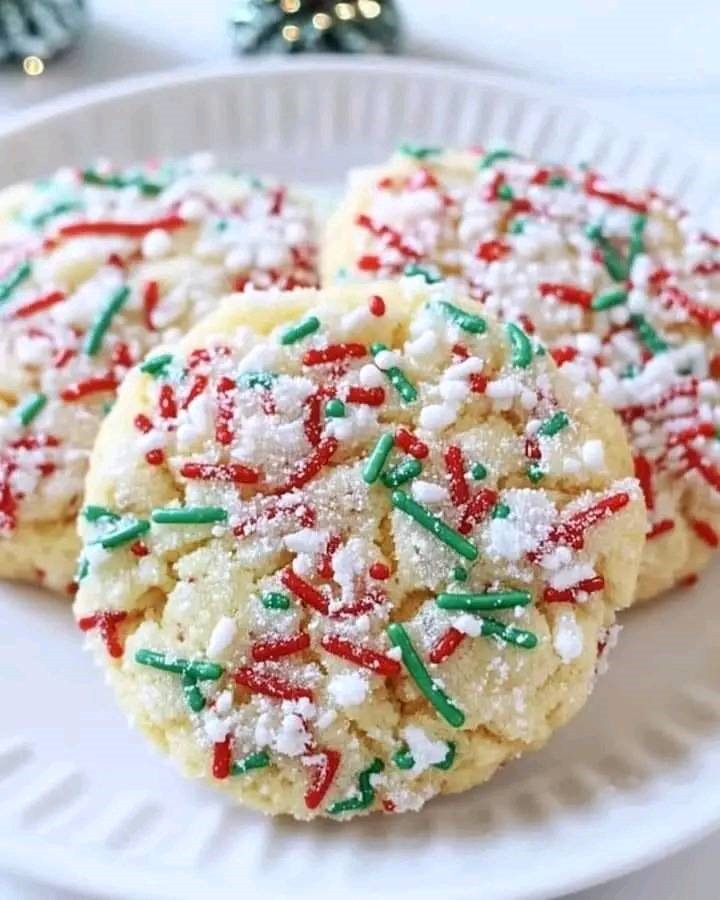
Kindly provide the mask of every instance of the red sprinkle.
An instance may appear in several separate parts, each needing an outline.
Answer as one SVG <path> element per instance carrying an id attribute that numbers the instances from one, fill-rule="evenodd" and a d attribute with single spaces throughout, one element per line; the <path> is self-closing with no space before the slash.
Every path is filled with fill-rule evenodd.
<path id="1" fill-rule="evenodd" d="M 635 475 L 639 483 L 644 496 L 646 508 L 650 511 L 654 509 L 654 494 L 652 482 L 652 467 L 650 461 L 644 456 L 639 454 L 633 457 Z"/>
<path id="2" fill-rule="evenodd" d="M 338 534 L 331 536 L 328 540 L 325 550 L 317 567 L 317 573 L 321 578 L 328 579 L 332 578 L 334 574 L 332 562 L 332 558 L 334 554 L 338 549 L 342 542 L 342 537 Z"/>
<path id="3" fill-rule="evenodd" d="M 693 319 L 706 329 L 711 329 L 720 319 L 720 310 L 707 306 L 701 304 L 691 298 L 688 294 L 676 287 L 667 287 L 662 296 L 666 300 L 672 305 L 677 306 L 686 311 L 689 317 Z"/>
<path id="4" fill-rule="evenodd" d="M 357 386 L 350 386 L 346 392 L 346 402 L 378 407 L 382 405 L 385 400 L 385 391 L 382 387 L 368 388 Z"/>
<path id="5" fill-rule="evenodd" d="M 61 291 L 53 291 L 38 298 L 22 307 L 16 309 L 13 313 L 13 318 L 28 318 L 39 312 L 49 308 L 61 302 L 66 298 L 66 294 Z"/>
<path id="6" fill-rule="evenodd" d="M 590 308 L 593 298 L 593 294 L 574 285 L 544 282 L 539 283 L 539 289 L 541 296 L 546 297 L 550 296 L 562 302 L 580 306 L 586 309 Z"/>
<path id="7" fill-rule="evenodd" d="M 145 557 L 149 555 L 150 551 L 146 544 L 141 541 L 135 541 L 130 547 L 131 552 L 137 557 L 141 558 Z"/>
<path id="8" fill-rule="evenodd" d="M 182 403 L 182 409 L 187 409 L 194 399 L 195 399 L 203 393 L 208 383 L 208 378 L 204 375 L 196 375 L 185 398 Z"/>
<path id="9" fill-rule="evenodd" d="M 297 465 L 284 484 L 273 489 L 270 493 L 277 495 L 285 493 L 302 487 L 320 472 L 324 466 L 328 463 L 337 450 L 339 445 L 337 439 L 330 437 L 320 442 L 312 453 Z"/>
<path id="10" fill-rule="evenodd" d="M 80 618 L 77 623 L 79 628 L 85 632 L 97 628 L 110 656 L 114 658 L 120 658 L 123 654 L 123 647 L 118 636 L 118 625 L 128 617 L 127 611 L 100 611 L 88 616 Z"/>
<path id="11" fill-rule="evenodd" d="M 360 271 L 377 272 L 381 267 L 381 262 L 379 257 L 375 255 L 362 255 L 357 261 L 357 267 Z"/>
<path id="12" fill-rule="evenodd" d="M 212 773 L 214 778 L 219 779 L 224 779 L 229 776 L 232 762 L 232 743 L 231 736 L 228 734 L 223 741 L 215 742 L 213 746 L 213 754 Z"/>
<path id="13" fill-rule="evenodd" d="M 60 395 L 62 400 L 69 402 L 73 402 L 96 393 L 114 391 L 118 385 L 116 378 L 112 374 L 108 374 L 103 376 L 94 376 L 80 382 L 70 385 L 61 391 Z"/>
<path id="14" fill-rule="evenodd" d="M 511 252 L 509 245 L 502 241 L 497 239 L 482 242 L 478 245 L 475 251 L 476 258 L 488 262 L 496 261 L 502 258 Z"/>
<path id="15" fill-rule="evenodd" d="M 528 554 L 529 561 L 534 561 L 541 556 L 551 546 L 561 544 L 566 545 L 578 551 L 584 547 L 586 532 L 591 528 L 597 525 L 614 513 L 627 506 L 630 501 L 630 496 L 624 492 L 619 492 L 602 499 L 588 508 L 572 514 L 567 520 L 563 521 L 552 527 L 544 543 L 539 549 Z"/>
<path id="16" fill-rule="evenodd" d="M 450 445 L 445 451 L 443 456 L 450 482 L 450 494 L 452 503 L 456 506 L 460 506 L 468 502 L 470 498 L 470 491 L 466 480 L 464 458 L 460 447 L 456 445 Z"/>
<path id="17" fill-rule="evenodd" d="M 699 452 L 692 447 L 688 447 L 686 453 L 686 461 L 690 469 L 695 469 L 715 490 L 720 491 L 720 471 L 702 458 Z"/>
<path id="18" fill-rule="evenodd" d="M 646 534 L 646 540 L 652 540 L 674 529 L 675 525 L 674 520 L 667 518 L 659 521 L 653 524 Z"/>
<path id="19" fill-rule="evenodd" d="M 159 409 L 161 418 L 168 419 L 176 419 L 178 410 L 173 387 L 169 384 L 163 384 L 160 390 L 159 397 Z"/>
<path id="20" fill-rule="evenodd" d="M 565 602 L 569 603 L 573 603 L 577 602 L 577 596 L 579 592 L 592 593 L 603 590 L 605 586 L 605 582 L 603 577 L 599 575 L 581 581 L 571 587 L 564 589 L 555 589 L 548 585 L 544 588 L 543 598 L 544 602 L 549 603 Z"/>
<path id="21" fill-rule="evenodd" d="M 144 236 L 151 231 L 157 229 L 168 231 L 176 230 L 186 226 L 186 221 L 178 216 L 170 216 L 144 222 L 110 221 L 76 222 L 61 227 L 58 232 L 61 237 L 71 237 L 89 235 L 116 235 L 139 238 Z"/>
<path id="22" fill-rule="evenodd" d="M 288 566 L 281 574 L 281 583 L 289 590 L 304 604 L 314 609 L 323 615 L 327 615 L 329 610 L 329 601 L 323 594 L 306 581 L 299 576 Z"/>
<path id="23" fill-rule="evenodd" d="M 426 458 L 429 453 L 429 447 L 411 432 L 404 428 L 400 427 L 396 430 L 395 439 L 396 445 L 415 458 L 420 460 Z"/>
<path id="24" fill-rule="evenodd" d="M 588 172 L 585 177 L 584 186 L 585 193 L 589 196 L 593 196 L 603 199 L 612 205 L 621 206 L 641 214 L 647 212 L 647 204 L 641 200 L 635 199 L 623 193 L 605 188 L 598 187 L 598 183 L 601 179 L 596 173 Z"/>
<path id="25" fill-rule="evenodd" d="M 689 588 L 697 584 L 699 577 L 695 572 L 684 577 L 677 582 L 677 586 Z"/>
<path id="26" fill-rule="evenodd" d="M 152 430 L 153 424 L 149 417 L 141 413 L 135 416 L 134 421 L 135 427 L 142 433 L 147 434 Z"/>
<path id="27" fill-rule="evenodd" d="M 251 648 L 251 654 L 254 662 L 261 662 L 275 660 L 303 651 L 310 646 L 310 636 L 305 632 L 301 632 L 295 635 L 274 639 L 261 640 L 254 643 Z"/>
<path id="28" fill-rule="evenodd" d="M 160 448 L 155 448 L 148 451 L 145 456 L 147 463 L 154 466 L 162 465 L 165 459 L 164 451 Z"/>
<path id="29" fill-rule="evenodd" d="M 382 297 L 378 295 L 374 295 L 370 298 L 369 305 L 369 310 L 373 316 L 382 317 L 386 311 L 386 304 Z"/>
<path id="30" fill-rule="evenodd" d="M 710 523 L 704 520 L 692 519 L 690 523 L 693 531 L 699 538 L 709 546 L 715 548 L 720 544 L 720 539 L 716 531 Z"/>
<path id="31" fill-rule="evenodd" d="M 488 382 L 488 378 L 481 373 L 471 373 L 469 380 L 470 388 L 472 393 L 480 394 L 484 394 L 486 390 Z"/>
<path id="32" fill-rule="evenodd" d="M 369 568 L 369 574 L 372 579 L 381 581 L 386 580 L 390 577 L 390 571 L 388 566 L 380 562 L 374 562 Z"/>
<path id="33" fill-rule="evenodd" d="M 217 407 L 216 430 L 216 439 L 220 444 L 227 445 L 231 444 L 234 436 L 233 424 L 234 410 L 233 398 L 231 393 L 236 387 L 235 381 L 224 375 L 219 381 L 217 387 Z"/>
<path id="34" fill-rule="evenodd" d="M 464 633 L 451 626 L 439 639 L 432 648 L 429 654 L 429 660 L 433 663 L 438 664 L 443 662 L 451 656 L 458 648 L 466 636 Z"/>
<path id="35" fill-rule="evenodd" d="M 327 346 L 323 348 L 313 348 L 305 352 L 302 361 L 304 365 L 309 366 L 335 362 L 351 358 L 361 358 L 367 355 L 367 349 L 363 344 L 349 342 L 351 343 L 340 343 Z"/>
<path id="36" fill-rule="evenodd" d="M 472 530 L 474 524 L 480 521 L 485 517 L 495 504 L 498 496 L 496 492 L 487 488 L 481 490 L 470 499 L 465 508 L 458 523 L 458 531 L 462 534 L 469 534 Z"/>
<path id="37" fill-rule="evenodd" d="M 323 801 L 335 777 L 341 763 L 341 754 L 337 751 L 330 749 L 316 751 L 313 756 L 324 756 L 322 763 L 314 763 L 311 767 L 311 779 L 305 795 L 305 803 L 308 809 L 316 809 Z"/>
<path id="38" fill-rule="evenodd" d="M 575 359 L 578 354 L 578 350 L 572 346 L 566 345 L 559 347 L 553 348 L 550 353 L 557 366 L 560 366 Z"/>
<path id="39" fill-rule="evenodd" d="M 146 327 L 151 330 L 155 330 L 152 319 L 153 314 L 159 302 L 160 296 L 159 285 L 157 281 L 153 280 L 147 282 L 144 288 L 142 298 L 144 319 Z"/>
<path id="40" fill-rule="evenodd" d="M 303 699 L 313 701 L 314 697 L 313 693 L 309 688 L 293 684 L 279 677 L 265 673 L 251 667 L 242 667 L 234 671 L 232 678 L 237 684 L 246 688 L 251 692 L 274 698 L 293 701 Z"/>
<path id="41" fill-rule="evenodd" d="M 212 480 L 228 482 L 239 484 L 255 484 L 259 479 L 260 473 L 241 464 L 218 464 L 191 462 L 185 462 L 180 469 L 180 475 L 192 480 Z"/>
<path id="42" fill-rule="evenodd" d="M 402 670 L 400 663 L 384 654 L 355 644 L 336 635 L 324 635 L 321 640 L 321 646 L 329 653 L 350 662 L 367 669 L 378 675 L 385 677 L 394 677 L 400 674 Z"/>

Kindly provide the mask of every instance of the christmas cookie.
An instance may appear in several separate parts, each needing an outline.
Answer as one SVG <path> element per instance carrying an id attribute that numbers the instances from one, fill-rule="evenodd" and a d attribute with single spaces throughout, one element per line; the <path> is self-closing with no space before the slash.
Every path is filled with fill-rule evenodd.
<path id="1" fill-rule="evenodd" d="M 309 210 L 279 185 L 265 183 L 218 169 L 209 158 L 199 157 L 120 172 L 105 165 L 93 170 L 63 170 L 48 180 L 12 188 L 0 194 L 0 532 L 0 576 L 41 582 L 58 591 L 71 587 L 78 546 L 75 525 L 90 448 L 124 374 L 157 343 L 174 338 L 215 306 L 217 297 L 233 288 L 308 285 L 315 283 L 314 237 Z M 160 463 L 160 454 L 148 445 L 148 460 Z"/>
<path id="2" fill-rule="evenodd" d="M 84 544 L 75 614 L 133 722 L 192 776 L 209 780 L 249 806 L 306 819 L 321 815 L 341 820 L 372 810 L 412 811 L 436 794 L 463 790 L 488 778 L 501 763 L 541 744 L 585 702 L 593 684 L 598 656 L 612 632 L 615 610 L 632 600 L 645 528 L 644 506 L 620 423 L 595 395 L 579 397 L 543 349 L 516 324 L 499 327 L 457 292 L 415 280 L 232 298 L 178 343 L 152 355 L 126 378 L 93 453 L 80 525 Z M 157 466 L 146 459 L 150 449 L 163 457 Z"/>
<path id="3" fill-rule="evenodd" d="M 407 146 L 386 167 L 357 173 L 329 228 L 324 254 L 324 279 L 391 276 L 406 271 L 423 271 L 429 279 L 444 276 L 463 285 L 471 296 L 506 321 L 518 321 L 544 341 L 581 393 L 594 386 L 625 423 L 650 516 L 638 596 L 644 598 L 694 578 L 710 559 L 720 540 L 720 444 L 715 430 L 720 422 L 718 379 L 720 372 L 720 243 L 702 230 L 677 204 L 654 191 L 630 191 L 618 188 L 590 169 L 539 165 L 505 150 L 463 153 Z"/>

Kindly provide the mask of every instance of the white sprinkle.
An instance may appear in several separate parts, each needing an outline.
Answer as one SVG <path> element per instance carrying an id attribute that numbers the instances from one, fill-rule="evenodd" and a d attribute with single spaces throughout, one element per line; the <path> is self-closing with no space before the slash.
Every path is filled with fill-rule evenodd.
<path id="1" fill-rule="evenodd" d="M 334 702 L 341 707 L 350 707 L 360 705 L 365 701 L 368 690 L 368 683 L 359 673 L 351 672 L 349 673 L 340 673 L 332 677 L 328 683 L 328 691 Z"/>
<path id="2" fill-rule="evenodd" d="M 466 379 L 472 374 L 476 374 L 482 371 L 483 366 L 483 362 L 479 357 L 471 356 L 461 362 L 452 365 L 447 368 L 443 374 L 443 379 Z"/>
<path id="3" fill-rule="evenodd" d="M 252 264 L 252 256 L 250 250 L 246 246 L 240 245 L 236 245 L 226 256 L 224 262 L 225 267 L 231 274 L 237 274 L 250 268 Z"/>
<path id="4" fill-rule="evenodd" d="M 553 634 L 553 646 L 563 663 L 568 664 L 581 655 L 583 650 L 583 633 L 572 613 L 562 613 L 554 625 Z"/>
<path id="5" fill-rule="evenodd" d="M 468 383 L 458 379 L 451 380 L 443 378 L 438 385 L 438 390 L 443 399 L 449 401 L 462 401 L 468 396 L 470 389 Z"/>
<path id="6" fill-rule="evenodd" d="M 578 563 L 574 565 L 566 565 L 555 573 L 550 579 L 550 585 L 557 590 L 564 590 L 573 586 L 580 582 L 594 577 L 596 573 L 593 567 L 588 563 Z"/>
<path id="7" fill-rule="evenodd" d="M 603 468 L 605 462 L 604 451 L 604 447 L 601 440 L 593 439 L 585 442 L 581 449 L 582 460 L 586 467 L 593 470 L 598 470 Z"/>
<path id="8" fill-rule="evenodd" d="M 456 421 L 458 413 L 457 407 L 448 403 L 442 404 L 432 404 L 423 408 L 420 413 L 419 420 L 421 427 L 431 431 L 441 431 Z"/>
<path id="9" fill-rule="evenodd" d="M 522 386 L 518 379 L 512 375 L 507 377 L 498 379 L 489 382 L 486 388 L 486 395 L 492 399 L 511 399 L 520 393 Z"/>
<path id="10" fill-rule="evenodd" d="M 168 255 L 173 246 L 172 238 L 167 231 L 159 228 L 153 229 L 144 236 L 141 246 L 142 255 L 147 259 L 159 259 Z"/>
<path id="11" fill-rule="evenodd" d="M 453 620 L 453 626 L 462 633 L 472 637 L 478 637 L 482 635 L 482 631 L 483 621 L 481 617 L 472 615 L 464 612 Z"/>
<path id="12" fill-rule="evenodd" d="M 375 364 L 380 370 L 387 371 L 392 368 L 401 366 L 402 360 L 399 354 L 394 351 L 386 350 L 381 350 L 374 357 Z"/>
<path id="13" fill-rule="evenodd" d="M 283 717 L 279 732 L 275 738 L 274 744 L 277 751 L 290 757 L 301 756 L 304 752 L 309 737 L 303 719 L 294 712 Z"/>
<path id="14" fill-rule="evenodd" d="M 215 625 L 208 641 L 207 656 L 213 659 L 218 659 L 231 644 L 236 636 L 236 626 L 234 620 L 227 616 L 222 616 Z"/>
<path id="15" fill-rule="evenodd" d="M 409 355 L 416 356 L 427 356 L 433 352 L 437 344 L 437 339 L 434 333 L 430 331 L 426 331 L 413 341 L 408 341 L 405 345 L 405 350 Z"/>
<path id="16" fill-rule="evenodd" d="M 205 202 L 198 198 L 190 198 L 184 199 L 178 210 L 180 217 L 188 221 L 198 221 L 205 217 L 207 211 Z"/>
<path id="17" fill-rule="evenodd" d="M 410 752 L 414 760 L 414 764 L 411 770 L 414 774 L 420 774 L 435 764 L 443 762 L 447 755 L 448 748 L 445 742 L 432 740 L 423 729 L 416 726 L 408 726 L 401 731 Z"/>
<path id="18" fill-rule="evenodd" d="M 448 490 L 443 486 L 419 479 L 412 480 L 411 489 L 412 496 L 417 502 L 430 504 L 441 503 L 446 500 L 449 496 Z"/>
<path id="19" fill-rule="evenodd" d="M 385 381 L 384 377 L 377 367 L 371 364 L 365 364 L 359 371 L 358 376 L 361 385 L 365 387 L 379 387 L 383 385 Z"/>

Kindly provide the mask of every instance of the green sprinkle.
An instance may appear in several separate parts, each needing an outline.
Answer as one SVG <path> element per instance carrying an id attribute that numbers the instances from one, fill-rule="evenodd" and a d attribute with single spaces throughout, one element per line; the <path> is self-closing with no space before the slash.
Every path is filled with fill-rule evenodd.
<path id="1" fill-rule="evenodd" d="M 620 373 L 619 377 L 623 379 L 632 378 L 636 377 L 641 371 L 640 367 L 636 365 L 631 363 L 626 366 Z"/>
<path id="2" fill-rule="evenodd" d="M 154 376 L 164 374 L 168 366 L 172 363 L 173 357 L 171 353 L 166 353 L 151 358 L 147 360 L 140 365 L 140 371 Z"/>
<path id="3" fill-rule="evenodd" d="M 93 505 L 92 504 L 84 507 L 82 514 L 85 519 L 89 522 L 95 522 L 102 519 L 106 519 L 112 521 L 118 521 L 121 517 L 117 514 L 106 507 L 98 505 Z"/>
<path id="4" fill-rule="evenodd" d="M 603 233 L 600 224 L 594 224 L 586 227 L 586 234 L 589 239 L 596 243 L 603 253 L 604 263 L 608 272 L 613 279 L 621 282 L 627 280 L 629 267 L 626 261 L 607 237 Z"/>
<path id="5" fill-rule="evenodd" d="M 346 408 L 344 402 L 336 398 L 333 398 L 326 403 L 325 410 L 326 415 L 332 418 L 342 418 L 346 416 Z"/>
<path id="6" fill-rule="evenodd" d="M 407 277 L 422 276 L 427 284 L 433 284 L 441 282 L 443 280 L 442 275 L 437 272 L 433 272 L 430 268 L 414 263 L 412 263 L 407 265 L 403 271 L 403 275 Z"/>
<path id="7" fill-rule="evenodd" d="M 181 683 L 184 697 L 191 710 L 195 712 L 200 712 L 205 706 L 206 700 L 197 683 L 197 679 L 186 671 L 182 674 Z"/>
<path id="8" fill-rule="evenodd" d="M 618 289 L 605 292 L 600 294 L 594 298 L 591 304 L 591 308 L 596 311 L 603 311 L 626 303 L 628 299 L 628 292 L 622 289 Z"/>
<path id="9" fill-rule="evenodd" d="M 631 315 L 630 321 L 634 328 L 639 339 L 650 352 L 654 355 L 665 351 L 669 349 L 669 345 L 658 333 L 642 315 Z"/>
<path id="10" fill-rule="evenodd" d="M 473 479 L 478 480 L 482 480 L 487 477 L 488 471 L 485 465 L 479 462 L 472 465 L 470 472 Z"/>
<path id="11" fill-rule="evenodd" d="M 494 619 L 488 618 L 482 618 L 482 635 L 488 637 L 496 637 L 503 641 L 525 649 L 532 649 L 536 647 L 538 643 L 537 637 L 534 633 L 508 625 Z"/>
<path id="12" fill-rule="evenodd" d="M 114 400 L 112 401 L 103 401 L 101 409 L 104 416 L 108 415 L 112 409 L 114 405 Z"/>
<path id="13" fill-rule="evenodd" d="M 367 460 L 366 464 L 363 470 L 363 480 L 368 484 L 372 484 L 377 480 L 394 445 L 394 435 L 387 433 L 380 436 Z"/>
<path id="14" fill-rule="evenodd" d="M 60 201 L 54 205 L 31 217 L 25 220 L 27 225 L 33 228 L 41 228 L 49 221 L 54 218 L 67 212 L 79 209 L 82 205 L 76 201 Z"/>
<path id="15" fill-rule="evenodd" d="M 497 197 L 502 200 L 509 201 L 513 200 L 515 196 L 514 192 L 510 185 L 505 183 L 500 185 L 497 191 Z"/>
<path id="16" fill-rule="evenodd" d="M 460 565 L 454 567 L 452 575 L 454 580 L 458 582 L 465 582 L 468 577 L 468 572 L 466 568 Z"/>
<path id="17" fill-rule="evenodd" d="M 531 602 L 531 595 L 528 591 L 518 590 L 508 590 L 506 591 L 491 591 L 475 593 L 440 593 L 435 600 L 439 608 L 447 610 L 459 610 L 470 612 L 485 611 L 514 608 L 518 606 L 528 606 Z"/>
<path id="18" fill-rule="evenodd" d="M 162 192 L 163 186 L 145 179 L 141 174 L 129 175 L 125 175 L 115 174 L 103 176 L 93 170 L 87 170 L 82 173 L 82 178 L 84 183 L 97 186 L 118 189 L 129 187 L 137 187 L 141 193 L 147 196 L 155 196 Z"/>
<path id="19" fill-rule="evenodd" d="M 217 680 L 224 674 L 224 667 L 219 664 L 205 660 L 189 660 L 167 653 L 146 649 L 138 649 L 135 655 L 135 661 L 140 664 L 175 674 L 188 675 L 196 681 Z"/>
<path id="20" fill-rule="evenodd" d="M 352 797 L 336 802 L 327 808 L 327 812 L 332 815 L 341 814 L 347 812 L 367 809 L 372 805 L 375 799 L 375 792 L 371 782 L 372 775 L 382 772 L 384 768 L 384 764 L 381 759 L 375 758 L 369 767 L 362 771 L 358 777 L 358 785 L 359 793 Z"/>
<path id="21" fill-rule="evenodd" d="M 493 507 L 491 514 L 491 518 L 496 519 L 504 519 L 509 517 L 511 510 L 509 506 L 503 502 L 499 502 Z"/>
<path id="22" fill-rule="evenodd" d="M 276 610 L 285 610 L 289 608 L 291 604 L 290 598 L 285 594 L 281 592 L 267 591 L 261 595 L 261 602 L 264 608 Z"/>
<path id="23" fill-rule="evenodd" d="M 267 767 L 270 763 L 270 755 L 265 751 L 259 751 L 248 755 L 241 760 L 233 763 L 230 770 L 230 775 L 241 775 L 253 770 L 257 770 Z"/>
<path id="24" fill-rule="evenodd" d="M 478 168 L 483 169 L 491 167 L 496 162 L 512 158 L 516 156 L 513 152 L 507 149 L 503 149 L 499 148 L 486 154 L 478 163 Z"/>
<path id="25" fill-rule="evenodd" d="M 559 411 L 543 422 L 538 430 L 537 434 L 541 436 L 550 437 L 555 435 L 564 429 L 569 425 L 569 416 L 563 411 Z"/>
<path id="26" fill-rule="evenodd" d="M 98 544 L 105 549 L 112 549 L 127 543 L 148 532 L 150 528 L 150 523 L 146 520 L 139 520 L 106 535 L 91 543 Z"/>
<path id="27" fill-rule="evenodd" d="M 510 224 L 508 230 L 510 234 L 523 234 L 528 220 L 521 218 L 515 218 Z"/>
<path id="28" fill-rule="evenodd" d="M 93 324 L 87 334 L 84 345 L 84 350 L 87 355 L 94 356 L 99 352 L 105 335 L 114 317 L 126 303 L 130 295 L 130 288 L 125 285 L 116 290 L 111 296 L 107 304 Z"/>
<path id="29" fill-rule="evenodd" d="M 392 760 L 396 767 L 402 770 L 407 770 L 412 769 L 415 764 L 415 760 L 408 747 L 404 746 L 393 754 Z"/>
<path id="30" fill-rule="evenodd" d="M 160 508 L 153 510 L 151 514 L 152 521 L 157 524 L 208 524 L 226 521 L 228 516 L 227 511 L 220 507 L 209 506 L 205 507 L 182 507 Z"/>
<path id="31" fill-rule="evenodd" d="M 643 214 L 639 214 L 634 217 L 630 227 L 630 238 L 628 252 L 628 273 L 631 269 L 633 263 L 637 256 L 645 253 L 644 236 L 644 232 L 647 221 L 647 216 Z"/>
<path id="32" fill-rule="evenodd" d="M 531 483 L 536 484 L 542 480 L 545 474 L 543 470 L 539 464 L 535 463 L 529 465 L 526 471 L 527 476 Z"/>
<path id="33" fill-rule="evenodd" d="M 404 665 L 420 691 L 445 721 L 457 729 L 465 723 L 465 715 L 450 699 L 429 674 L 403 626 L 398 623 L 391 623 L 386 630 L 392 645 L 400 648 Z"/>
<path id="34" fill-rule="evenodd" d="M 481 317 L 477 315 L 469 313 L 457 306 L 445 301 L 440 301 L 436 304 L 442 311 L 445 316 L 456 324 L 462 329 L 473 334 L 482 334 L 486 332 L 487 328 L 486 321 Z"/>
<path id="35" fill-rule="evenodd" d="M 418 476 L 422 471 L 422 465 L 419 460 L 412 458 L 408 458 L 382 475 L 381 480 L 384 485 L 389 488 L 395 488 Z"/>
<path id="36" fill-rule="evenodd" d="M 533 354 L 531 342 L 525 332 L 517 325 L 513 323 L 507 323 L 505 326 L 506 333 L 510 342 L 511 350 L 511 359 L 512 365 L 522 368 L 527 368 L 532 361 Z"/>
<path id="37" fill-rule="evenodd" d="M 433 764 L 433 767 L 442 770 L 446 771 L 450 769 L 454 763 L 457 751 L 457 745 L 453 740 L 446 743 L 448 749 L 445 757 L 441 762 Z"/>
<path id="38" fill-rule="evenodd" d="M 416 144 L 408 142 L 402 142 L 398 148 L 398 152 L 403 155 L 419 160 L 424 160 L 431 156 L 439 155 L 443 150 L 438 147 Z"/>
<path id="39" fill-rule="evenodd" d="M 20 264 L 4 281 L 0 281 L 0 303 L 7 301 L 15 289 L 30 276 L 32 268 L 30 263 L 26 261 Z"/>
<path id="40" fill-rule="evenodd" d="M 439 540 L 468 560 L 473 561 L 478 557 L 478 548 L 458 532 L 448 526 L 444 521 L 414 500 L 407 494 L 400 490 L 394 490 L 391 496 L 393 506 L 405 513 Z"/>
<path id="41" fill-rule="evenodd" d="M 394 366 L 386 370 L 383 370 L 384 374 L 406 403 L 410 403 L 415 401 L 418 395 L 415 387 L 406 377 L 400 368 Z M 371 345 L 370 350 L 374 358 L 380 352 L 388 349 L 386 345 L 377 341 Z"/>
<path id="42" fill-rule="evenodd" d="M 289 328 L 280 335 L 280 343 L 283 345 L 291 345 L 312 334 L 320 328 L 320 320 L 315 316 L 311 316 L 296 325 Z"/>
<path id="43" fill-rule="evenodd" d="M 40 413 L 47 403 L 47 396 L 39 392 L 31 395 L 16 409 L 15 413 L 20 422 L 24 426 L 28 426 Z"/>
<path id="44" fill-rule="evenodd" d="M 265 389 L 270 389 L 279 376 L 276 373 L 259 371 L 253 372 L 245 373 L 238 378 L 239 383 L 245 386 L 253 388 L 259 386 Z"/>
<path id="45" fill-rule="evenodd" d="M 552 175 L 548 180 L 547 184 L 551 187 L 558 187 L 556 188 L 564 187 L 567 183 L 567 179 L 562 176 L 558 175 Z"/>

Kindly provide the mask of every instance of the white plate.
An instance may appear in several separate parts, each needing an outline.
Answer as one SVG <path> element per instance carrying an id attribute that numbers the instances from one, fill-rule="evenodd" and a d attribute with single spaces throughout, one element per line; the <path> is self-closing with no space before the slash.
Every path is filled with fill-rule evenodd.
<path id="1" fill-rule="evenodd" d="M 386 900 L 495 900 L 546 897 L 596 882 L 649 862 L 720 824 L 720 618 L 717 614 L 718 566 L 697 588 L 626 615 L 623 639 L 588 708 L 542 752 L 512 765 L 483 789 L 434 802 L 418 815 L 372 818 L 343 825 L 278 822 L 228 806 L 222 798 L 182 780 L 127 727 L 81 646 L 66 606 L 29 589 L 0 587 L 0 866 L 71 888 L 120 897 L 165 898 L 245 896 L 325 900 L 347 894 Z M 382 159 L 401 139 L 460 144 L 504 142 L 542 157 L 590 161 L 634 181 L 658 184 L 708 219 L 720 186 L 720 165 L 711 152 L 639 129 L 638 123 L 618 125 L 533 86 L 468 71 L 412 63 L 342 59 L 306 60 L 159 76 L 105 88 L 37 110 L 0 134 L 1 179 L 9 181 L 103 154 L 122 160 L 210 147 L 239 164 L 308 182 L 339 182 L 347 165 Z"/>

